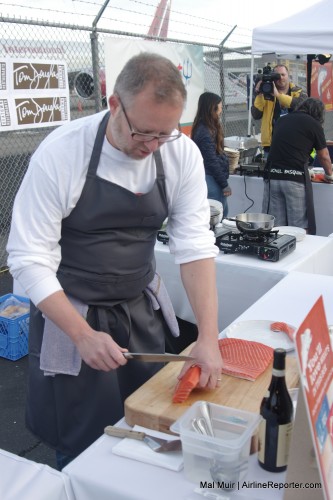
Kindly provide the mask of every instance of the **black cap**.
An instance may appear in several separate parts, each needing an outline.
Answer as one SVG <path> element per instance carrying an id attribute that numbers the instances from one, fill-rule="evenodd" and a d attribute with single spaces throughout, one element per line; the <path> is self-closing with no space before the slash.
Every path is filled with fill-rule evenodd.
<path id="1" fill-rule="evenodd" d="M 274 350 L 274 356 L 273 367 L 274 369 L 283 370 L 285 369 L 285 362 L 286 354 L 286 350 L 282 348 L 278 348 Z"/>

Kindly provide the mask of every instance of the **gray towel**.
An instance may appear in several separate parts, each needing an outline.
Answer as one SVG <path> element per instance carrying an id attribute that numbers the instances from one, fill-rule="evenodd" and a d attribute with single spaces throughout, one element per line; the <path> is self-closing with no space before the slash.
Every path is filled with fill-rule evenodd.
<path id="1" fill-rule="evenodd" d="M 57 374 L 63 374 L 76 376 L 80 373 L 82 359 L 75 345 L 67 334 L 66 334 L 49 319 L 45 317 L 43 337 L 40 359 L 40 368 L 44 373 L 45 376 L 54 376 Z M 171 332 L 174 337 L 178 337 L 180 333 L 178 324 L 171 301 L 165 286 L 160 276 L 156 272 L 154 278 L 148 285 L 144 291 L 151 301 L 153 309 L 157 310 L 161 308 L 162 313 Z M 88 306 L 79 300 L 71 296 L 66 296 L 78 312 L 86 319 Z"/>
<path id="2" fill-rule="evenodd" d="M 40 359 L 40 369 L 44 371 L 44 376 L 54 376 L 57 374 L 63 374 L 76 376 L 80 373 L 82 359 L 75 345 L 67 334 L 66 334 L 50 320 L 45 316 L 45 320 Z M 79 300 L 69 295 L 67 297 L 78 312 L 85 318 L 87 317 L 88 306 Z"/>
<path id="3" fill-rule="evenodd" d="M 180 334 L 179 326 L 177 320 L 171 301 L 166 288 L 162 279 L 158 273 L 155 273 L 154 279 L 149 283 L 147 287 L 144 291 L 151 301 L 153 309 L 157 311 L 160 307 L 162 313 L 171 332 L 174 337 L 178 337 Z"/>

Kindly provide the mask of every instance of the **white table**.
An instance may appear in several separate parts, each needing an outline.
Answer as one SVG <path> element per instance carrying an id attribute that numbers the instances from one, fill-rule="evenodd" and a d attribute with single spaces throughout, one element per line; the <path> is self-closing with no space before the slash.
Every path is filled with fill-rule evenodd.
<path id="1" fill-rule="evenodd" d="M 325 311 L 328 324 L 333 324 L 333 276 L 327 276 L 297 272 L 291 272 L 248 309 L 236 319 L 236 321 L 253 320 L 261 320 L 280 321 L 288 323 L 298 328 L 303 321 L 314 304 L 321 295 L 323 296 Z"/>
<path id="2" fill-rule="evenodd" d="M 18 456 L 4 450 L 0 449 L 0 496 L 1 500 L 74 500 L 74 496 L 68 476 L 46 465 L 35 462 Z"/>
<path id="3" fill-rule="evenodd" d="M 256 257 L 237 254 L 229 255 L 220 252 L 216 259 L 217 284 L 219 303 L 219 330 L 221 331 L 290 272 L 294 270 L 319 274 L 333 275 L 333 238 L 314 236 L 306 236 L 304 240 L 296 243 L 296 248 L 293 252 L 277 262 L 269 262 L 261 260 Z M 174 307 L 177 317 L 195 324 L 195 319 L 180 278 L 179 266 L 174 264 L 174 258 L 169 251 L 169 247 L 158 241 L 155 246 L 155 254 L 158 273 L 162 276 Z"/>
<path id="4" fill-rule="evenodd" d="M 185 478 L 184 471 L 176 472 L 112 454 L 112 448 L 120 439 L 107 436 L 102 436 L 62 471 L 69 476 L 76 500 L 168 500 L 199 500 L 204 497 L 193 491 L 200 486 L 200 478 L 198 478 L 198 484 L 190 482 Z M 221 491 L 217 500 L 243 500 L 247 499 L 260 500 L 282 500 L 282 490 L 275 488 L 264 489 L 252 488 L 244 488 L 231 494 Z M 251 455 L 248 473 L 245 481 L 250 482 L 256 481 L 266 483 L 270 480 L 283 483 L 285 479 L 285 473 L 273 474 L 266 472 L 258 466 L 256 455 Z M 123 421 L 118 424 L 123 427 L 128 427 Z"/>
<path id="5" fill-rule="evenodd" d="M 77 500 L 90 500 L 94 498 L 101 500 L 115 499 L 120 500 L 154 500 L 158 498 L 162 500 L 200 500 L 200 496 L 193 491 L 199 486 L 185 479 L 184 472 L 174 472 L 118 456 L 112 454 L 112 448 L 119 440 L 108 436 L 102 436 L 63 470 L 68 475 Z M 297 327 L 303 320 L 320 295 L 323 295 L 328 322 L 333 324 L 333 309 L 332 305 L 333 289 L 333 276 L 327 276 L 298 272 L 291 272 L 240 316 L 235 320 L 277 320 L 287 322 Z M 256 488 L 244 488 L 230 495 L 225 494 L 223 498 L 231 499 L 282 500 L 284 491 L 277 488 L 262 489 Z M 265 483 L 270 480 L 276 483 L 281 483 L 285 482 L 286 473 L 271 474 L 258 467 L 256 455 L 251 455 L 247 479 L 250 483 L 255 481 Z M 120 426 L 127 426 L 121 421 Z"/>
<path id="6" fill-rule="evenodd" d="M 262 211 L 263 185 L 263 178 L 248 176 L 230 175 L 228 182 L 232 190 L 232 196 L 228 198 L 229 212 L 230 217 L 244 212 L 252 203 L 250 199 L 254 200 L 254 204 L 248 211 L 253 213 Z M 333 232 L 333 186 L 329 184 L 319 183 L 312 183 L 317 230 L 317 235 L 322 236 L 327 236 Z"/>

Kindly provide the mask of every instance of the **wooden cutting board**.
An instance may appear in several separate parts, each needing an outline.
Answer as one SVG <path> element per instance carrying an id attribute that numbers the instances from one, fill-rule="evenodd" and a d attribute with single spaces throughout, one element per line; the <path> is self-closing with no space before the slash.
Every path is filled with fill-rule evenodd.
<path id="1" fill-rule="evenodd" d="M 137 425 L 171 434 L 169 427 L 183 414 L 185 410 L 198 400 L 204 400 L 221 405 L 254 412 L 259 412 L 260 403 L 266 392 L 270 382 L 272 371 L 272 364 L 254 382 L 222 374 L 221 386 L 212 391 L 208 390 L 197 389 L 192 392 L 186 402 L 179 404 L 172 403 L 172 397 L 182 365 L 178 362 L 172 362 L 168 364 L 130 396 L 125 400 L 125 419 L 128 425 Z M 288 356 L 286 360 L 286 381 L 289 389 L 298 387 L 299 381 L 299 373 L 296 358 Z M 191 350 L 191 345 L 184 351 L 185 355 Z"/>

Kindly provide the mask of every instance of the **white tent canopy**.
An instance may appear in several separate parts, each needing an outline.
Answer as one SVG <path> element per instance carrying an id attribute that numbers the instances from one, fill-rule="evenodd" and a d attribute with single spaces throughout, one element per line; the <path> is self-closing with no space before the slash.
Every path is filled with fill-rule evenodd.
<path id="1" fill-rule="evenodd" d="M 292 16 L 275 23 L 266 26 L 258 27 L 253 30 L 252 43 L 252 54 L 274 53 L 293 54 L 308 54 L 331 53 L 333 50 L 333 0 L 323 0 L 310 7 Z"/>
<path id="2" fill-rule="evenodd" d="M 252 42 L 251 81 L 253 81 L 254 67 L 254 55 L 268 53 L 298 55 L 333 53 L 333 0 L 321 0 L 321 1 L 306 9 L 294 15 L 275 23 L 255 28 L 253 31 Z M 251 132 L 251 111 L 249 108 L 248 129 L 248 136 Z M 252 102 L 252 86 L 250 86 L 250 102 Z"/>

